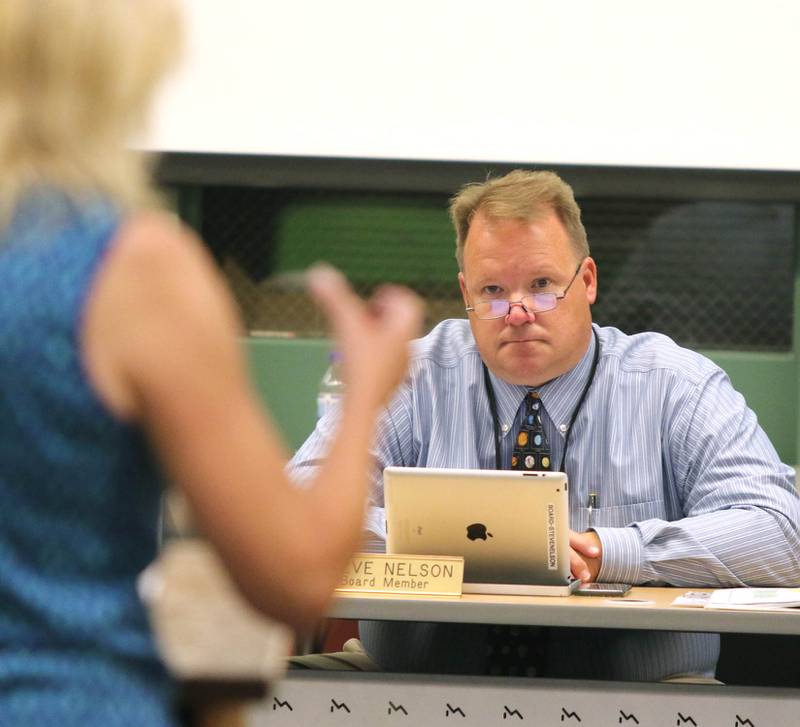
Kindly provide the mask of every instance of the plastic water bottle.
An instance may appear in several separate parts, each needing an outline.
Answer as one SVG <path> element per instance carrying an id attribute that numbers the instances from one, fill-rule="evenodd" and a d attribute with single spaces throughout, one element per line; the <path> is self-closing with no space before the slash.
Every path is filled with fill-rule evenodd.
<path id="1" fill-rule="evenodd" d="M 336 407 L 343 395 L 345 389 L 341 374 L 341 363 L 342 357 L 340 352 L 336 351 L 332 351 L 329 355 L 329 365 L 320 382 L 317 400 L 317 418 L 320 419 L 330 410 Z"/>

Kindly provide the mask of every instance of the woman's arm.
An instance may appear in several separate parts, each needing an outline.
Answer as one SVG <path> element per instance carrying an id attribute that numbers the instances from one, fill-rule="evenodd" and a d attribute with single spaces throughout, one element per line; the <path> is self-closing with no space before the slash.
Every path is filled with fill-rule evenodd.
<path id="1" fill-rule="evenodd" d="M 377 410 L 405 373 L 408 340 L 417 333 L 422 306 L 412 294 L 395 288 L 382 291 L 366 306 L 354 295 L 339 274 L 325 269 L 311 275 L 311 291 L 328 317 L 344 360 L 344 375 L 348 384 L 338 434 L 310 489 L 294 488 L 283 470 L 288 455 L 250 383 L 238 337 L 240 330 L 234 303 L 208 255 L 198 241 L 163 215 L 146 215 L 125 225 L 96 279 L 88 304 L 84 332 L 85 361 L 100 396 L 119 417 L 140 423 L 147 430 L 171 480 L 186 492 L 201 526 L 219 552 L 245 596 L 258 608 L 300 630 L 320 617 L 350 554 L 358 545 L 366 494 L 370 444 Z"/>

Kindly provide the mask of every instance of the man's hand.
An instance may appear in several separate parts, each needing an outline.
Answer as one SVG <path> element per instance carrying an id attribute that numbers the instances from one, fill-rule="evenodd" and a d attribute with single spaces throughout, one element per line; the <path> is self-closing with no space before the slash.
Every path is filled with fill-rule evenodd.
<path id="1" fill-rule="evenodd" d="M 573 576 L 585 583 L 595 581 L 599 572 L 602 560 L 602 546 L 598 535 L 593 531 L 588 531 L 581 533 L 570 531 L 571 560 L 571 571 Z"/>

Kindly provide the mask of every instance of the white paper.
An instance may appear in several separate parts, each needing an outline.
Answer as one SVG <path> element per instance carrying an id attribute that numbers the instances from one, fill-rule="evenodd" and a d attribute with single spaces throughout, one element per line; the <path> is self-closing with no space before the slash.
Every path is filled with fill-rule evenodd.
<path id="1" fill-rule="evenodd" d="M 734 588 L 714 590 L 706 606 L 707 608 L 748 610 L 753 610 L 793 608 L 800 608 L 800 588 Z"/>
<path id="2" fill-rule="evenodd" d="M 708 603 L 712 594 L 708 591 L 704 591 L 700 592 L 696 591 L 688 591 L 673 600 L 671 605 L 676 606 L 700 608 L 705 607 Z"/>

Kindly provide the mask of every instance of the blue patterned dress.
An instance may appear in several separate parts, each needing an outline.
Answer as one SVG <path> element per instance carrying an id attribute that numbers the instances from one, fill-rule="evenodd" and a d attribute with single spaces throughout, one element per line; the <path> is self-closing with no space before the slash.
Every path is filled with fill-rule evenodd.
<path id="1" fill-rule="evenodd" d="M 81 360 L 79 337 L 88 292 L 121 221 L 113 206 L 99 199 L 72 202 L 53 188 L 28 195 L 0 234 L 0 725 L 104 725 L 172 725 L 172 687 L 158 656 L 146 614 L 136 591 L 136 576 L 156 556 L 157 522 L 162 480 L 139 429 L 118 422 L 96 397 Z"/>

